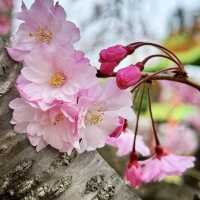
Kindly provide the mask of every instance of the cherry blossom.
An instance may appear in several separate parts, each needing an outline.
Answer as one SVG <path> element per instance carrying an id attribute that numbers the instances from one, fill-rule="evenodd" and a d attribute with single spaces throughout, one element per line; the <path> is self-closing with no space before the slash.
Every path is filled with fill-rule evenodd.
<path id="1" fill-rule="evenodd" d="M 125 171 L 124 177 L 125 181 L 133 187 L 136 188 L 140 187 L 143 182 L 142 177 L 142 169 L 141 165 L 139 161 L 135 161 L 130 163 L 129 164 Z"/>
<path id="2" fill-rule="evenodd" d="M 161 124 L 159 127 L 159 133 L 162 134 L 162 137 L 160 137 L 162 144 L 163 147 L 169 151 L 176 154 L 185 155 L 190 155 L 196 151 L 198 146 L 198 138 L 196 132 L 189 127 L 183 124 L 179 124 L 174 122 L 169 123 Z M 181 137 L 181 141 L 180 139 Z"/>
<path id="3" fill-rule="evenodd" d="M 11 43 L 11 47 L 7 48 L 8 52 L 13 59 L 17 61 L 23 61 L 26 55 L 36 47 L 45 45 L 46 46 L 50 46 L 56 44 L 58 44 L 62 46 L 71 45 L 79 40 L 80 36 L 79 29 L 71 22 L 66 20 L 66 15 L 64 10 L 57 2 L 54 6 L 54 0 L 35 0 L 30 9 L 27 9 L 26 5 L 22 2 L 22 11 L 17 14 L 17 19 L 24 21 L 19 27 L 18 31 L 13 37 Z"/>
<path id="4" fill-rule="evenodd" d="M 120 113 L 120 109 L 124 107 L 131 109 L 131 97 L 130 92 L 126 91 L 122 91 L 116 86 L 115 81 L 112 79 L 103 85 L 96 85 L 88 90 L 82 91 L 78 98 L 78 107 L 80 112 L 79 116 L 78 131 L 81 137 L 80 147 L 81 148 L 77 150 L 80 152 L 93 150 L 104 146 L 108 137 L 118 125 L 118 119 L 119 115 L 123 117 L 123 113 Z"/>
<path id="5" fill-rule="evenodd" d="M 7 16 L 1 15 L 0 16 L 0 36 L 8 34 L 10 30 L 11 26 L 10 20 Z"/>
<path id="6" fill-rule="evenodd" d="M 160 181 L 166 177 L 167 176 L 172 176 L 176 175 L 180 176 L 181 175 L 189 168 L 193 167 L 194 165 L 195 158 L 192 156 L 181 156 L 166 152 L 162 147 L 157 147 L 156 150 L 156 154 L 152 157 L 148 159 L 143 162 L 142 173 L 142 178 L 143 182 L 147 183 L 150 182 Z"/>
<path id="7" fill-rule="evenodd" d="M 127 127 L 127 120 L 121 117 L 119 117 L 119 124 L 117 128 L 108 136 L 106 143 L 112 146 L 117 148 L 117 155 L 119 156 L 123 156 L 128 154 L 132 151 L 133 147 L 134 135 L 132 131 L 128 128 Z M 143 137 L 139 135 L 137 135 L 136 138 L 136 151 L 139 153 L 144 156 L 148 156 L 150 153 L 149 149 L 145 144 L 143 140 Z"/>
<path id="8" fill-rule="evenodd" d="M 78 137 L 75 132 L 75 127 L 76 123 L 73 121 L 73 117 L 69 117 L 70 115 L 66 113 L 76 115 L 76 111 L 74 110 L 66 104 L 59 104 L 45 112 L 42 111 L 29 105 L 23 98 L 17 98 L 10 102 L 10 108 L 14 109 L 13 115 L 13 119 L 12 117 L 11 123 L 15 125 L 15 131 L 21 133 L 26 133 L 27 136 L 30 142 L 33 146 L 36 146 L 36 150 L 39 151 L 48 145 L 50 145 L 55 148 L 62 152 L 66 152 L 70 154 L 76 142 Z"/>
<path id="9" fill-rule="evenodd" d="M 75 101 L 76 97 L 76 93 L 81 89 L 88 88 L 96 82 L 96 78 L 95 76 L 96 72 L 95 68 L 91 66 L 88 59 L 84 57 L 83 53 L 79 51 L 76 51 L 70 48 L 69 49 L 65 48 L 56 47 L 52 48 L 45 48 L 39 53 L 40 49 L 36 49 L 31 52 L 26 58 L 24 62 L 24 66 L 19 77 L 17 81 L 17 87 L 20 93 L 24 98 L 33 103 L 39 106 L 42 110 L 46 110 L 58 101 L 63 101 L 68 102 Z"/>
<path id="10" fill-rule="evenodd" d="M 13 4 L 13 0 L 1 0 L 0 3 L 0 12 L 7 12 L 12 8 Z"/>

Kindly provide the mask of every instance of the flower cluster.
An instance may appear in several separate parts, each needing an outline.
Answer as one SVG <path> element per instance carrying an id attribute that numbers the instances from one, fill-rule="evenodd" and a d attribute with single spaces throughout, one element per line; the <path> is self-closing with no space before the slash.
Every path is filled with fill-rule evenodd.
<path id="1" fill-rule="evenodd" d="M 136 152 L 144 157 L 148 157 L 152 154 L 141 136 L 137 134 L 139 115 L 137 115 L 135 136 L 129 126 L 128 113 L 133 115 L 131 92 L 128 88 L 141 82 L 143 69 L 145 64 L 149 58 L 137 63 L 124 68 L 115 73 L 114 69 L 122 60 L 135 51 L 135 49 L 143 45 L 142 43 L 137 43 L 127 46 L 117 45 L 101 51 L 99 60 L 101 64 L 99 72 L 92 66 L 82 51 L 78 50 L 74 47 L 74 43 L 78 41 L 80 37 L 79 29 L 71 22 L 66 19 L 66 15 L 64 9 L 57 3 L 55 5 L 53 0 L 36 0 L 29 10 L 23 2 L 22 5 L 22 11 L 17 14 L 17 18 L 23 21 L 16 34 L 12 38 L 10 47 L 7 48 L 8 52 L 12 59 L 24 63 L 16 82 L 16 87 L 21 96 L 10 102 L 10 108 L 13 109 L 13 116 L 11 122 L 15 127 L 16 132 L 25 134 L 33 146 L 39 151 L 49 145 L 61 152 L 71 153 L 73 149 L 81 153 L 85 151 L 92 151 L 107 144 L 116 148 L 119 156 L 131 154 L 130 160 L 125 173 L 125 179 L 135 187 L 139 186 L 143 182 L 158 181 L 169 175 L 180 175 L 188 168 L 193 166 L 194 158 L 192 157 L 177 156 L 167 152 L 159 145 L 158 137 L 154 130 L 154 134 L 156 141 L 156 153 L 148 159 L 144 161 L 138 161 Z M 107 76 L 110 78 L 105 81 L 99 81 L 99 75 Z M 174 61 L 179 64 L 177 60 Z"/>
<path id="2" fill-rule="evenodd" d="M 7 48 L 9 54 L 14 60 L 23 62 L 23 67 L 19 76 L 16 81 L 16 85 L 21 97 L 14 100 L 10 103 L 10 107 L 14 110 L 11 123 L 15 125 L 15 130 L 20 133 L 26 133 L 31 144 L 39 151 L 49 144 L 63 153 L 68 151 L 69 155 L 74 148 L 79 152 L 90 151 L 108 144 L 119 148 L 119 154 L 124 155 L 130 153 L 132 149 L 133 134 L 130 130 L 120 129 L 121 124 L 120 120 L 125 121 L 127 111 L 133 113 L 131 107 L 131 93 L 126 90 L 120 90 L 117 86 L 114 79 L 112 78 L 104 83 L 99 82 L 96 76 L 96 69 L 90 65 L 89 60 L 85 57 L 84 53 L 74 48 L 74 43 L 78 41 L 80 37 L 79 29 L 71 22 L 66 20 L 66 15 L 64 10 L 59 4 L 52 1 L 42 0 L 36 0 L 29 10 L 23 2 L 21 12 L 17 14 L 17 18 L 23 21 L 17 32 L 13 37 L 11 42 L 11 46 Z M 140 137 L 137 144 L 139 152 L 143 154 L 148 153 L 148 149 Z M 112 134 L 117 131 L 117 134 Z M 129 142 L 128 146 L 125 144 Z"/>

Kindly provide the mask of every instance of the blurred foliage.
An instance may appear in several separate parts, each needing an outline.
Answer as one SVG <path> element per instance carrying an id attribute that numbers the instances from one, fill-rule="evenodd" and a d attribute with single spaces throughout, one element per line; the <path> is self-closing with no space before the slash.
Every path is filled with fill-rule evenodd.
<path id="1" fill-rule="evenodd" d="M 176 55 L 182 62 L 184 64 L 200 65 L 200 43 L 195 42 L 191 37 L 191 35 L 185 32 L 182 33 L 177 35 L 175 35 L 170 37 L 164 41 L 163 42 L 164 46 L 176 54 Z M 145 68 L 145 71 L 150 72 L 154 72 L 162 69 L 172 65 L 172 63 L 170 60 L 164 59 L 160 59 L 160 60 L 158 63 L 149 65 L 149 66 Z"/>
<path id="2" fill-rule="evenodd" d="M 172 119 L 178 122 L 182 121 L 187 118 L 191 115 L 195 113 L 196 109 L 196 107 L 188 104 L 180 104 L 175 106 L 169 103 L 154 103 L 153 102 L 152 107 L 153 114 L 155 121 L 161 122 L 166 121 L 170 119 Z M 149 114 L 148 113 L 147 111 L 145 115 Z"/>

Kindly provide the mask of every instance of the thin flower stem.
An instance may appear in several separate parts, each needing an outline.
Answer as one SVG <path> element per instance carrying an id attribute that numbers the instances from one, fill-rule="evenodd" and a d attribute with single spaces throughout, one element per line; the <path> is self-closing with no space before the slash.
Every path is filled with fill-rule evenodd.
<path id="1" fill-rule="evenodd" d="M 180 70 L 184 72 L 184 67 L 182 63 L 178 57 L 171 51 L 164 47 L 158 44 L 153 43 L 149 42 L 135 42 L 137 43 L 132 43 L 127 46 L 137 46 L 133 48 L 135 48 L 135 49 L 143 46 L 148 45 L 156 47 L 163 51 L 164 53 L 171 57 L 176 59 L 180 65 L 179 68 Z"/>
<path id="2" fill-rule="evenodd" d="M 138 110 L 137 115 L 135 127 L 134 137 L 133 148 L 132 152 L 135 152 L 136 140 L 137 133 L 138 131 L 139 121 L 142 105 L 144 96 L 145 88 L 145 83 L 142 89 L 141 97 L 140 98 Z"/>
<path id="3" fill-rule="evenodd" d="M 156 146 L 159 146 L 160 144 L 158 136 L 156 130 L 155 123 L 153 117 L 151 104 L 151 100 L 150 91 L 151 83 L 148 83 L 147 91 L 148 99 L 148 104 L 150 116 L 152 124 L 153 131 L 155 140 L 156 142 Z"/>
<path id="4" fill-rule="evenodd" d="M 179 63 L 175 60 L 169 56 L 160 54 L 154 54 L 156 55 L 151 55 L 144 59 L 142 62 L 144 65 L 151 59 L 156 57 L 160 57 L 168 59 L 173 62 L 179 67 L 180 65 L 180 63 Z"/>
<path id="5" fill-rule="evenodd" d="M 152 80 L 150 79 L 154 77 L 154 76 L 167 71 L 175 70 L 178 68 L 175 67 L 171 67 L 173 68 L 169 68 L 161 70 L 148 76 L 148 75 L 141 80 L 135 84 L 134 88 L 131 90 L 132 92 L 143 83 L 147 81 Z"/>

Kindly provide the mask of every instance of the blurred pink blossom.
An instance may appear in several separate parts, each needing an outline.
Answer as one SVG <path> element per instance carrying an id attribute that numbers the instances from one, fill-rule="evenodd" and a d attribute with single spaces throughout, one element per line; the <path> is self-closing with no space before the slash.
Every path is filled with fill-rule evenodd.
<path id="1" fill-rule="evenodd" d="M 0 12 L 6 12 L 10 11 L 13 5 L 13 0 L 0 0 Z"/>
<path id="2" fill-rule="evenodd" d="M 188 155 L 194 153 L 195 151 L 198 147 L 198 140 L 197 135 L 194 130 L 183 124 L 171 123 L 167 123 L 165 124 L 161 124 L 159 127 L 159 132 L 161 137 L 160 137 L 162 145 L 168 150 L 173 153 L 178 154 Z"/>
<path id="3" fill-rule="evenodd" d="M 11 26 L 10 22 L 10 18 L 6 16 L 2 15 L 0 15 L 0 36 L 3 36 L 8 34 L 10 30 Z"/>
<path id="4" fill-rule="evenodd" d="M 180 83 L 172 83 L 169 81 L 160 81 L 161 87 L 160 100 L 163 101 L 167 101 L 171 100 L 173 101 L 175 99 L 181 103 L 181 102 L 186 103 L 193 104 L 199 106 L 200 106 L 200 93 L 196 89 L 184 84 L 184 85 Z"/>

